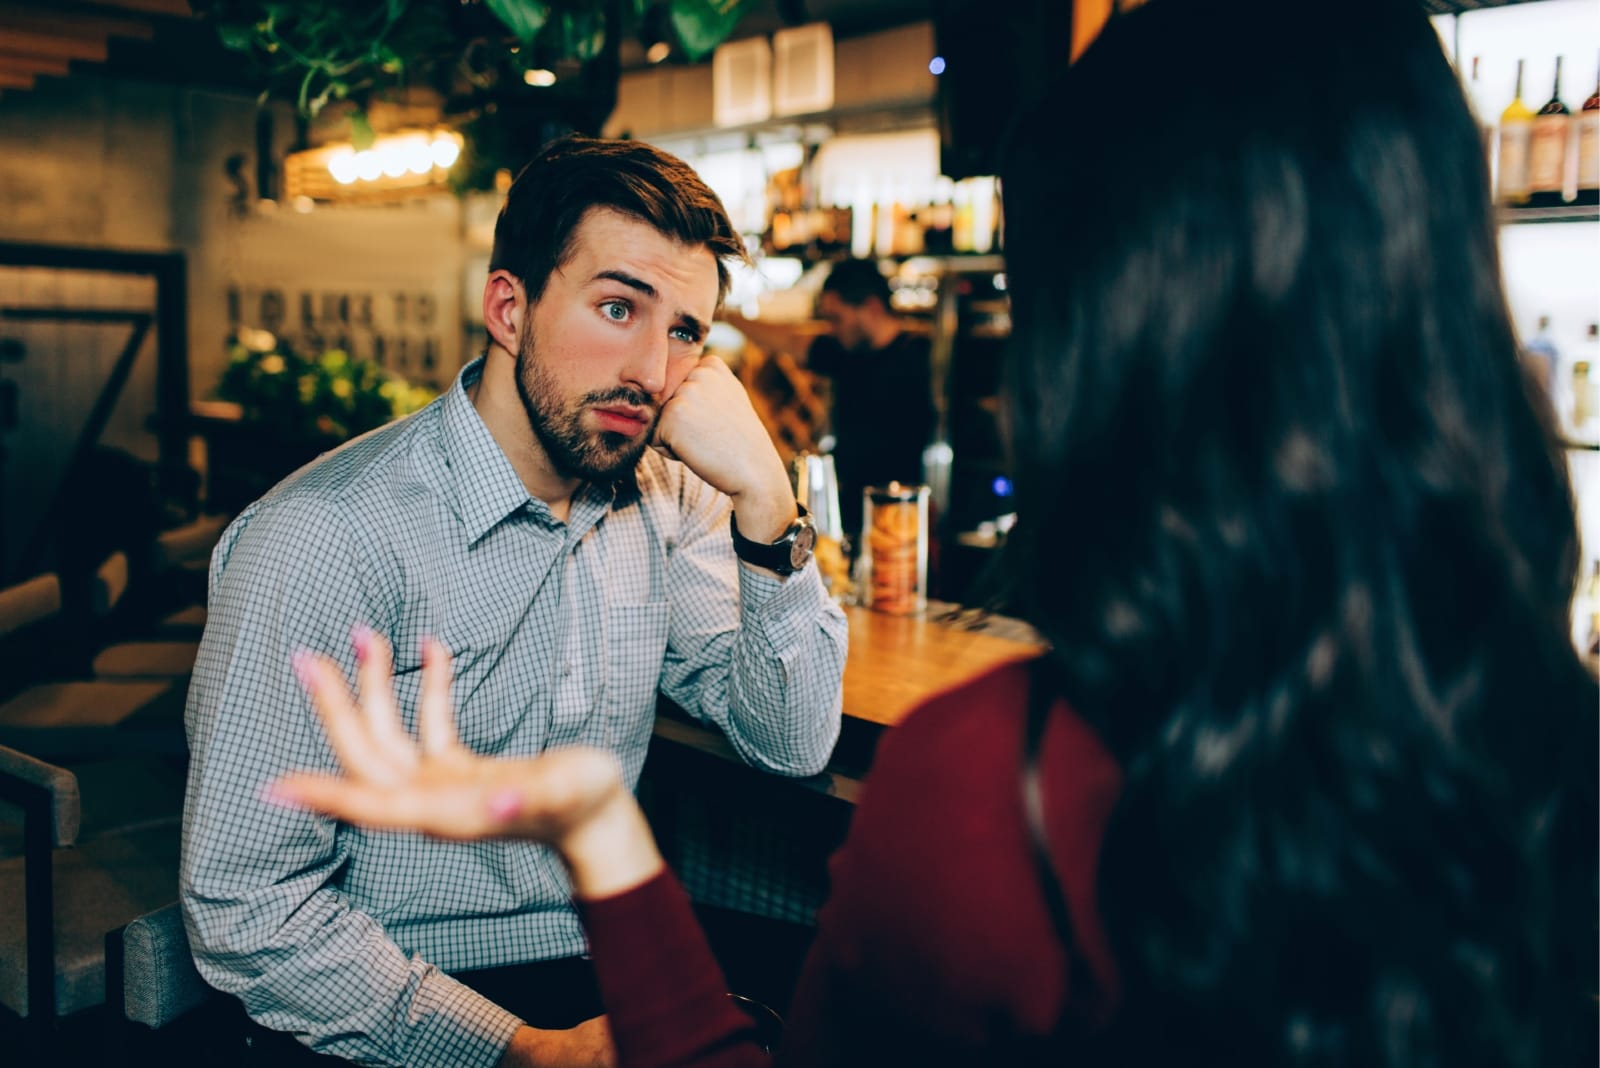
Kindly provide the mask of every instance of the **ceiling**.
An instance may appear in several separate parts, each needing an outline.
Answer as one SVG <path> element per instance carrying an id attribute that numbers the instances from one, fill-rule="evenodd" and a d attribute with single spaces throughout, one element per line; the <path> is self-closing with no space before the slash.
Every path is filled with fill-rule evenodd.
<path id="1" fill-rule="evenodd" d="M 31 89 L 47 80 L 86 73 L 136 80 L 253 92 L 259 89 L 246 65 L 222 47 L 213 28 L 191 13 L 189 0 L 57 0 L 47 3 L 0 0 L 0 95 Z M 844 38 L 934 17 L 939 9 L 966 5 L 980 0 L 746 0 L 748 8 L 733 36 L 737 38 L 770 34 L 785 27 L 818 21 L 830 22 L 836 36 Z M 1524 0 L 1420 0 L 1429 13 L 1451 13 Z M 624 71 L 647 66 L 642 43 L 631 39 L 624 42 L 621 58 Z"/>
<path id="2" fill-rule="evenodd" d="M 192 14 L 189 0 L 58 0 L 48 3 L 0 0 L 0 95 L 32 89 L 48 79 L 90 74 L 142 81 L 255 92 L 258 88 L 247 65 L 221 46 L 213 27 Z M 930 18 L 941 0 L 747 0 L 747 10 L 733 35 L 734 39 L 768 34 L 788 26 L 827 20 L 838 36 L 846 37 Z M 621 59 L 624 71 L 647 66 L 642 42 L 630 39 L 623 43 Z"/>

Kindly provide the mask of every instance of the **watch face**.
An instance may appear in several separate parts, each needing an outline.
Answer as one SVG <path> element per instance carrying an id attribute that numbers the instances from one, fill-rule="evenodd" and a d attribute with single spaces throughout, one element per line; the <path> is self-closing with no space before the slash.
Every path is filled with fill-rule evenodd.
<path id="1" fill-rule="evenodd" d="M 790 564 L 796 571 L 802 568 L 812 555 L 817 537 L 815 527 L 806 522 L 796 533 L 790 548 Z"/>

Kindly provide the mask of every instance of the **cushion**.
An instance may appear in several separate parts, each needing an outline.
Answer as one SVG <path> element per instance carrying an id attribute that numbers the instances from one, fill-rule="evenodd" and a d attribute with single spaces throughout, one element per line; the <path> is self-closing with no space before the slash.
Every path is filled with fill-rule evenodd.
<path id="1" fill-rule="evenodd" d="M 106 934 L 177 898 L 180 828 L 176 822 L 123 833 L 101 835 L 76 848 L 57 850 L 54 855 L 56 996 L 58 1016 L 104 1003 Z M 0 1003 L 22 1017 L 29 1015 L 23 909 L 9 906 L 0 911 Z M 0 902 L 23 902 L 24 860 L 14 857 L 0 862 Z"/>
<path id="2" fill-rule="evenodd" d="M 93 674 L 99 678 L 174 678 L 187 675 L 192 671 L 198 650 L 198 642 L 170 641 L 129 641 L 113 644 L 97 653 L 92 663 Z"/>

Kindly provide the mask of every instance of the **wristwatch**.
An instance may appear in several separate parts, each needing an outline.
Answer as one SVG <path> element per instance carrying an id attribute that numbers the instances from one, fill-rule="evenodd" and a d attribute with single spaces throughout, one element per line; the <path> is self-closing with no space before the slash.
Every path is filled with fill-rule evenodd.
<path id="1" fill-rule="evenodd" d="M 816 540 L 816 532 L 813 520 L 803 505 L 797 505 L 798 516 L 777 540 L 769 544 L 752 541 L 741 534 L 737 526 L 736 517 L 730 514 L 730 524 L 736 556 L 741 560 L 786 576 L 803 569 L 811 559 Z"/>

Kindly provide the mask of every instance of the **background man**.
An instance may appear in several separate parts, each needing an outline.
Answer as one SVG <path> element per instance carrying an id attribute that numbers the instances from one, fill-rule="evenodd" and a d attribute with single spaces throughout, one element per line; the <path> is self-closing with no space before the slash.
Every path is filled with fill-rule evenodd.
<path id="1" fill-rule="evenodd" d="M 926 336 L 908 332 L 890 306 L 890 288 L 873 260 L 847 260 L 834 265 L 825 279 L 818 301 L 818 315 L 829 323 L 830 333 L 813 341 L 807 357 L 808 368 L 832 381 L 831 430 L 836 440 L 833 452 L 840 491 L 841 518 L 851 539 L 860 535 L 862 489 L 891 481 L 922 482 L 922 451 L 932 438 L 936 417 L 932 400 L 930 342 Z"/>
<path id="2" fill-rule="evenodd" d="M 336 766 L 290 664 L 301 649 L 333 655 L 351 675 L 358 661 L 392 652 L 401 718 L 414 733 L 423 638 L 437 638 L 453 653 L 462 742 L 479 754 L 527 754 L 580 742 L 612 749 L 631 788 L 645 758 L 658 690 L 723 732 L 749 763 L 784 775 L 821 769 L 838 734 L 846 626 L 806 558 L 807 534 L 781 461 L 736 377 L 702 346 L 728 285 L 724 259 L 744 254 L 720 202 L 687 165 L 644 144 L 571 139 L 549 146 L 516 180 L 500 216 L 483 302 L 488 348 L 434 405 L 320 458 L 245 510 L 227 531 L 212 560 L 208 621 L 186 710 L 191 756 L 181 894 L 196 961 L 207 981 L 238 998 L 263 1029 L 255 1045 L 278 1057 L 304 1054 L 281 1031 L 317 1051 L 377 1065 L 607 1065 L 612 1054 L 563 869 L 550 851 L 512 842 L 444 844 L 361 830 L 262 802 L 262 787 L 289 768 Z"/>

